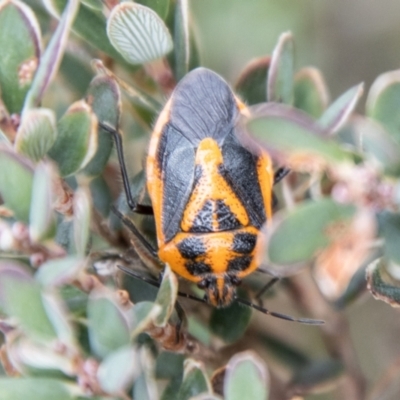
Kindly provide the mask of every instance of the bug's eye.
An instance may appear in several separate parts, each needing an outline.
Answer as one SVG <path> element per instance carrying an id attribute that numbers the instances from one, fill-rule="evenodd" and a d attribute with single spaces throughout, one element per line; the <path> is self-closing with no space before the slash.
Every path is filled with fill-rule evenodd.
<path id="1" fill-rule="evenodd" d="M 242 280 L 236 276 L 232 276 L 231 279 L 231 283 L 236 286 L 239 286 L 242 282 Z"/>

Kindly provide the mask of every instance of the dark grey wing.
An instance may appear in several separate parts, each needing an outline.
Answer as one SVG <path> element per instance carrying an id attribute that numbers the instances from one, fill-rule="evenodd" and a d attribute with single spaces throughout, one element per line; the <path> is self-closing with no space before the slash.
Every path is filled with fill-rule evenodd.
<path id="1" fill-rule="evenodd" d="M 157 151 L 157 162 L 162 172 L 162 178 L 164 186 L 163 190 L 162 211 L 162 228 L 166 242 L 170 241 L 180 229 L 180 224 L 185 206 L 190 196 L 193 187 L 195 166 L 195 149 L 189 140 L 188 140 L 178 131 L 168 124 L 163 129 Z"/>
<path id="2" fill-rule="evenodd" d="M 266 215 L 264 202 L 258 178 L 257 169 L 258 156 L 248 151 L 238 142 L 233 129 L 230 135 L 227 136 L 222 147 L 222 152 L 224 163 L 221 172 L 229 183 L 238 197 L 242 202 L 248 212 L 251 224 L 259 229 L 266 221 Z"/>
<path id="3" fill-rule="evenodd" d="M 219 75 L 205 68 L 199 68 L 189 73 L 179 84 L 173 93 L 172 98 L 173 99 L 170 114 L 170 124 L 197 147 L 198 143 L 203 139 L 207 137 L 212 137 L 220 144 L 226 135 L 228 135 L 235 123 L 238 113 L 236 102 L 233 93 L 229 86 Z"/>
<path id="4" fill-rule="evenodd" d="M 162 222 L 162 227 L 166 242 L 170 241 L 180 229 L 180 224 L 184 210 L 194 186 L 195 176 L 195 152 L 200 141 L 207 137 L 212 137 L 219 143 L 223 142 L 225 138 L 231 131 L 237 118 L 238 110 L 234 96 L 229 86 L 219 75 L 205 68 L 198 68 L 187 75 L 180 82 L 172 94 L 172 98 L 169 119 L 163 130 L 158 148 L 157 159 L 161 170 L 164 184 Z"/>

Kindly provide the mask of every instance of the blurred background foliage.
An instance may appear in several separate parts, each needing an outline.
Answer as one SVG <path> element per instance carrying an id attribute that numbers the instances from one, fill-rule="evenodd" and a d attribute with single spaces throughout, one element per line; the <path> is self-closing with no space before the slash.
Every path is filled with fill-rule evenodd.
<path id="1" fill-rule="evenodd" d="M 136 348 L 124 349 L 121 344 L 126 344 L 125 322 L 119 313 L 122 300 L 115 306 L 116 299 L 110 294 L 89 299 L 81 293 L 66 293 L 71 287 L 63 288 L 62 293 L 72 320 L 78 327 L 74 333 L 79 343 L 79 354 L 86 363 L 83 367 L 96 369 L 102 362 L 103 370 L 95 378 L 86 371 L 77 373 L 80 378 L 99 380 L 103 384 L 101 396 L 118 399 L 113 387 L 104 386 L 107 381 L 108 365 L 123 365 L 131 356 L 140 361 L 141 371 L 126 371 L 126 379 L 137 378 L 135 400 L 154 383 L 152 358 L 158 356 L 156 373 L 161 392 L 169 378 L 171 383 L 170 398 L 166 389 L 163 399 L 176 399 L 178 387 L 181 399 L 190 398 L 190 388 L 199 393 L 210 384 L 203 375 L 210 377 L 215 368 L 238 361 L 231 356 L 250 348 L 256 351 L 268 366 L 271 377 L 271 399 L 280 399 L 282 382 L 299 386 L 306 400 L 363 399 L 365 386 L 369 392 L 369 399 L 394 400 L 400 397 L 398 334 L 400 326 L 397 310 L 384 302 L 376 301 L 365 288 L 364 269 L 355 280 L 361 286 L 355 302 L 343 300 L 345 306 L 332 307 L 319 294 L 307 270 L 279 284 L 264 301 L 268 308 L 292 315 L 302 312 L 309 317 L 324 315 L 329 318 L 323 336 L 318 328 L 280 321 L 253 311 L 250 326 L 244 333 L 251 315 L 240 307 L 226 312 L 192 304 L 187 300 L 180 300 L 188 315 L 189 330 L 201 343 L 203 366 L 190 359 L 185 365 L 185 385 L 181 385 L 183 366 L 183 356 L 155 350 L 156 345 L 135 326 L 137 343 L 149 345 L 152 355 L 136 352 Z M 381 73 L 398 69 L 400 64 L 400 3 L 395 0 L 385 0 L 379 3 L 372 0 L 250 0 L 190 0 L 190 26 L 198 42 L 201 64 L 217 72 L 233 85 L 247 64 L 254 58 L 271 54 L 282 32 L 291 31 L 295 40 L 295 70 L 311 65 L 321 70 L 325 78 L 332 102 L 350 87 L 364 81 L 367 94 L 372 83 Z M 71 33 L 58 74 L 46 91 L 41 105 L 55 111 L 59 132 L 67 130 L 60 120 L 69 107 L 89 93 L 95 96 L 96 85 L 89 86 L 95 74 L 91 64 L 92 58 L 101 58 L 107 68 L 129 84 L 136 83 L 156 99 L 157 104 L 163 104 L 172 88 L 157 89 L 163 83 L 151 78 L 138 67 L 129 65 L 112 47 L 113 57 L 101 55 L 90 43 Z M 52 237 L 55 223 L 58 227 L 56 242 L 79 259 L 66 259 L 66 265 L 78 276 L 83 256 L 89 252 L 78 243 L 91 243 L 91 260 L 85 265 L 90 270 L 95 253 L 122 247 L 120 241 L 106 240 L 100 228 L 88 239 L 88 223 L 83 217 L 93 218 L 89 198 L 104 219 L 109 216 L 109 207 L 120 191 L 115 153 L 102 176 L 90 181 L 91 196 L 87 192 L 90 170 L 81 175 L 82 158 L 77 173 L 65 179 L 72 189 L 80 188 L 74 195 L 75 206 L 69 198 L 64 201 L 76 212 L 72 222 L 67 210 L 56 210 L 64 216 L 56 221 L 49 221 L 45 233 Z M 124 96 L 121 126 L 124 132 L 124 145 L 130 176 L 134 177 L 142 168 L 150 131 L 158 113 Z M 151 316 L 150 306 L 142 300 L 154 301 L 155 289 L 125 277 L 125 283 L 133 302 L 141 301 L 142 309 L 136 309 L 134 315 L 138 319 Z M 26 0 L 39 19 L 44 43 L 48 45 L 58 23 L 38 0 Z M 96 336 L 97 322 L 99 327 L 104 314 L 121 330 L 106 350 L 99 345 L 102 339 Z M 35 268 L 43 262 L 37 249 L 23 248 L 24 256 L 3 254 L 4 261 L 16 259 Z M 34 365 L 33 372 L 25 366 L 30 363 L 17 352 L 13 361 L 29 376 L 47 376 L 47 367 Z M 12 235 L 24 237 L 25 228 L 15 224 L 12 217 L 5 215 L 3 220 L 13 228 Z M 48 153 L 57 161 L 62 172 L 62 155 L 65 141 Z M 342 376 L 343 366 L 337 360 L 345 363 L 359 391 L 355 395 L 353 386 Z M 118 112 L 118 93 L 113 80 L 110 85 L 114 97 L 110 101 Z M 42 276 L 36 276 L 35 280 L 46 286 L 52 277 L 46 269 Z M 166 16 L 158 6 L 164 1 L 139 1 Z M 153 233 L 151 222 L 138 220 L 145 233 Z M 50 245 L 45 252 L 49 260 L 60 255 Z M 260 280 L 260 275 L 249 278 L 251 288 L 257 289 Z M 105 287 L 115 288 L 113 279 L 108 276 L 101 280 Z M 137 175 L 132 186 L 139 192 L 143 176 Z M 70 365 L 63 366 L 55 375 L 64 379 Z M 366 95 L 358 102 L 357 111 L 364 114 Z M 37 173 L 45 181 L 52 173 L 45 168 Z M 6 274 L 4 279 L 14 279 L 24 290 L 25 276 L 20 280 Z M 72 224 L 81 236 L 71 241 Z M 218 349 L 217 360 L 203 349 Z M 128 211 L 122 194 L 119 201 L 121 211 Z M 80 388 L 87 386 L 93 391 L 94 382 L 79 382 Z M 103 1 L 87 0 L 86 4 L 103 6 Z M 112 230 L 121 228 L 112 215 Z M 4 309 L 6 314 L 20 316 L 17 311 Z M 14 374 L 3 353 L 3 364 Z M 90 119 L 93 114 L 85 109 L 82 114 Z M 252 367 L 259 368 L 258 359 L 254 357 Z M 47 4 L 61 4 L 65 2 L 47 0 Z M 304 299 L 299 310 L 296 297 Z M 39 287 L 32 284 L 35 299 Z M 1 330 L 7 334 L 8 320 Z M 107 1 L 109 9 L 118 2 Z M 218 388 L 218 374 L 212 382 Z M 49 266 L 62 271 L 63 265 Z M 89 284 L 84 277 L 79 285 Z M 277 189 L 281 203 L 284 195 Z M 396 243 L 397 227 L 392 242 Z M 229 377 L 233 383 L 240 378 Z M 303 293 L 297 293 L 302 288 L 308 289 Z M 111 353 L 115 360 L 106 359 Z M 128 259 L 136 266 L 137 260 Z M 97 73 L 103 69 L 97 65 Z"/>

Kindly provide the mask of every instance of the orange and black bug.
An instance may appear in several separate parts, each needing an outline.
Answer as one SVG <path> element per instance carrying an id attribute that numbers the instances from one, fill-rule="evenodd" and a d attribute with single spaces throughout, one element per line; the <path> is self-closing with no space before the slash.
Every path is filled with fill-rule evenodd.
<path id="1" fill-rule="evenodd" d="M 250 152 L 237 139 L 238 120 L 247 110 L 246 106 L 235 96 L 227 83 L 217 74 L 207 69 L 200 68 L 191 72 L 178 84 L 157 120 L 150 142 L 146 166 L 147 187 L 153 208 L 135 204 L 129 189 L 129 182 L 125 168 L 120 134 L 101 124 L 114 135 L 120 162 L 124 186 L 130 208 L 136 212 L 153 214 L 155 219 L 158 248 L 157 252 L 150 246 L 132 223 L 117 211 L 117 213 L 138 239 L 148 254 L 168 264 L 175 273 L 204 289 L 206 301 L 217 307 L 227 306 L 235 299 L 243 303 L 280 318 L 296 320 L 281 314 L 270 312 L 247 301 L 236 297 L 236 288 L 244 277 L 256 270 L 261 262 L 261 255 L 265 242 L 266 223 L 271 219 L 274 181 L 282 178 L 286 170 L 281 170 L 274 176 L 271 159 L 265 151 Z M 320 322 L 305 319 L 299 321 L 309 323 Z"/>

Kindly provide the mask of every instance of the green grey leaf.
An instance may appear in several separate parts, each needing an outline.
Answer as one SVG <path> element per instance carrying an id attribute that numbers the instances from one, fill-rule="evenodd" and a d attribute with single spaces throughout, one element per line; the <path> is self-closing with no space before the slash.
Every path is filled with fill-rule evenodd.
<path id="1" fill-rule="evenodd" d="M 389 134 L 385 128 L 378 122 L 372 119 L 361 116 L 354 116 L 347 125 L 349 131 L 351 132 L 353 141 L 359 145 L 366 154 L 366 156 L 380 163 L 389 174 L 399 174 L 400 170 L 400 146 L 393 136 Z"/>
<path id="2" fill-rule="evenodd" d="M 74 239 L 75 249 L 77 254 L 83 257 L 87 254 L 90 237 L 90 227 L 92 212 L 92 208 L 90 194 L 89 189 L 81 187 L 77 189 L 74 195 L 74 204 L 73 208 L 74 210 L 73 225 Z"/>
<path id="3" fill-rule="evenodd" d="M 143 5 L 148 7 L 155 11 L 164 21 L 166 17 L 167 17 L 170 6 L 170 0 L 137 0 L 136 2 Z"/>
<path id="4" fill-rule="evenodd" d="M 50 109 L 40 108 L 26 110 L 23 114 L 22 120 L 18 130 L 15 142 L 16 151 L 28 157 L 32 160 L 36 162 L 42 159 L 53 145 L 56 139 L 56 117 L 54 111 Z"/>
<path id="5" fill-rule="evenodd" d="M 102 11 L 94 9 L 96 7 L 89 7 L 85 4 L 81 4 L 73 25 L 72 30 L 84 39 L 91 45 L 119 61 L 123 61 L 123 59 L 111 44 L 106 33 L 106 19 Z M 42 0 L 47 9 L 55 18 L 59 18 L 67 3 L 67 0 Z"/>
<path id="6" fill-rule="evenodd" d="M 0 146 L 0 193 L 4 201 L 5 206 L 11 209 L 14 213 L 16 218 L 26 223 L 29 221 L 30 206 L 32 193 L 33 179 L 33 167 L 29 161 L 19 155 L 16 154 L 10 146 L 4 144 Z"/>
<path id="7" fill-rule="evenodd" d="M 234 302 L 229 306 L 221 309 L 213 308 L 210 320 L 210 327 L 212 332 L 220 337 L 227 343 L 233 343 L 239 340 L 244 334 L 250 322 L 252 311 L 250 307 L 247 307 L 236 302 Z"/>
<path id="8" fill-rule="evenodd" d="M 384 239 L 384 252 L 387 258 L 390 259 L 397 264 L 400 264 L 400 248 L 399 244 L 400 236 L 400 214 L 392 212 L 386 211 L 378 215 L 379 220 L 379 224 L 380 230 Z"/>
<path id="9" fill-rule="evenodd" d="M 106 357 L 99 366 L 97 373 L 97 378 L 101 387 L 106 393 L 117 394 L 123 392 L 133 381 L 140 371 L 139 361 L 137 352 L 131 345 L 126 347 L 123 347 L 113 352 Z"/>
<path id="10" fill-rule="evenodd" d="M 200 362 L 189 358 L 185 360 L 184 365 L 184 369 L 183 380 L 181 386 L 177 395 L 177 400 L 188 400 L 202 393 L 212 393 L 211 384 L 207 376 L 204 365 Z"/>
<path id="11" fill-rule="evenodd" d="M 152 10 L 139 4 L 125 2 L 114 7 L 109 17 L 107 25 L 107 33 L 112 44 L 129 63 L 134 64 L 141 64 L 149 62 L 162 57 L 172 50 L 173 45 L 171 36 L 167 28 L 164 23 L 156 13 Z"/>
<path id="12" fill-rule="evenodd" d="M 174 29 L 174 53 L 175 57 L 174 70 L 174 75 L 177 82 L 185 76 L 189 69 L 190 49 L 189 26 L 189 21 L 188 0 L 176 0 L 175 8 Z"/>
<path id="13" fill-rule="evenodd" d="M 87 309 L 89 334 L 90 344 L 93 352 L 98 356 L 103 358 L 120 348 L 129 344 L 130 338 L 128 322 L 125 316 L 110 295 L 99 293 L 92 293 L 89 299 Z"/>
<path id="14" fill-rule="evenodd" d="M 156 381 L 154 375 L 154 361 L 148 349 L 143 347 L 139 350 L 140 364 L 142 372 L 138 379 L 136 379 L 133 389 L 133 399 L 148 400 L 158 400 L 159 398 Z"/>
<path id="15" fill-rule="evenodd" d="M 0 400 L 56 400 L 72 400 L 75 398 L 69 390 L 67 381 L 63 381 L 49 378 L 20 378 L 0 377 Z"/>
<path id="16" fill-rule="evenodd" d="M 320 118 L 327 106 L 329 97 L 327 86 L 321 73 L 318 69 L 311 67 L 301 69 L 295 76 L 294 87 L 294 106 L 299 109 L 300 109 L 315 118 Z"/>
<path id="17" fill-rule="evenodd" d="M 281 221 L 273 231 L 269 240 L 268 249 L 268 258 L 272 263 L 280 265 L 287 265 L 301 263 L 309 260 L 315 255 L 317 251 L 325 247 L 330 243 L 330 239 L 327 234 L 329 226 L 344 220 L 349 220 L 355 213 L 355 207 L 351 205 L 345 205 L 337 203 L 328 198 L 315 201 L 306 201 L 292 211 L 285 213 Z"/>
<path id="18" fill-rule="evenodd" d="M 165 327 L 174 309 L 175 303 L 177 298 L 178 286 L 178 281 L 176 275 L 172 272 L 170 268 L 167 263 L 163 273 L 163 278 L 156 298 L 155 303 L 161 305 L 161 313 L 157 317 L 154 322 L 156 326 Z"/>
<path id="19" fill-rule="evenodd" d="M 29 222 L 29 232 L 31 240 L 35 242 L 40 242 L 54 237 L 56 232 L 56 224 L 55 215 L 52 206 L 53 195 L 52 194 L 53 187 L 52 186 L 53 179 L 54 174 L 52 166 L 48 163 L 40 163 L 36 168 L 34 173 L 31 204 Z"/>
<path id="20" fill-rule="evenodd" d="M 69 256 L 63 258 L 50 260 L 41 265 L 35 275 L 35 279 L 43 286 L 59 286 L 64 285 L 68 283 L 72 283 L 76 279 L 79 272 L 81 271 L 85 264 L 85 259 L 75 256 Z"/>
<path id="21" fill-rule="evenodd" d="M 107 75 L 102 74 L 95 77 L 90 84 L 86 98 L 87 103 L 91 105 L 93 111 L 100 122 L 105 123 L 118 130 L 121 110 L 121 95 L 119 87 L 115 79 Z M 111 154 L 113 144 L 111 134 L 99 127 L 98 138 L 98 148 L 96 153 L 85 168 L 84 173 L 91 176 L 97 176 L 101 174 Z"/>
<path id="22" fill-rule="evenodd" d="M 14 0 L 10 1 L 3 1 L 0 5 L 0 46 L 2 53 L 2 57 L 0 57 L 0 85 L 2 92 L 2 98 L 10 114 L 13 113 L 20 113 L 24 102 L 25 97 L 30 87 L 38 65 L 40 60 L 41 52 L 41 36 L 39 24 L 32 10 L 25 4 L 19 1 Z"/>
<path id="23" fill-rule="evenodd" d="M 56 30 L 52 36 L 50 41 L 42 57 L 31 87 L 26 97 L 24 105 L 24 111 L 31 108 L 39 106 L 45 91 L 57 72 L 66 46 L 71 26 L 75 18 L 79 5 L 79 0 L 69 0 L 67 6 L 64 11 Z"/>
<path id="24" fill-rule="evenodd" d="M 269 151 L 276 152 L 287 155 L 299 155 L 305 159 L 310 155 L 310 166 L 312 160 L 311 156 L 317 157 L 318 160 L 324 160 L 331 163 L 343 162 L 350 159 L 349 154 L 342 149 L 338 144 L 324 136 L 324 132 L 317 127 L 313 120 L 304 113 L 299 110 L 283 105 L 271 103 L 255 108 L 254 115 L 247 124 L 247 128 L 252 138 L 257 139 L 258 143 Z M 239 131 L 240 139 L 246 144 L 251 146 L 248 136 Z"/>
<path id="25" fill-rule="evenodd" d="M 42 342 L 56 339 L 56 333 L 46 313 L 43 302 L 40 287 L 19 265 L 12 263 L 0 262 L 0 301 L 2 309 L 10 316 L 14 317 L 18 322 L 23 331 L 32 338 Z"/>
<path id="26" fill-rule="evenodd" d="M 260 357 L 251 351 L 246 351 L 248 352 L 239 353 L 232 357 L 227 365 L 226 370 L 224 384 L 224 390 L 225 400 L 241 400 L 245 399 L 260 400 L 268 400 L 269 384 L 270 378 L 266 367 Z"/>
<path id="27" fill-rule="evenodd" d="M 278 42 L 272 54 L 268 75 L 267 88 L 268 101 L 281 103 L 292 104 L 293 100 L 293 85 L 294 63 L 294 44 L 292 35 L 290 32 L 286 32 L 279 37 Z"/>
<path id="28" fill-rule="evenodd" d="M 267 94 L 267 77 L 270 64 L 270 57 L 263 57 L 249 63 L 242 72 L 235 86 L 236 91 L 245 102 L 250 105 L 266 102 L 268 97 Z"/>
<path id="29" fill-rule="evenodd" d="M 320 118 L 318 122 L 321 127 L 330 133 L 334 133 L 338 131 L 347 121 L 349 117 L 354 110 L 357 104 L 363 93 L 363 83 L 353 87 L 347 91 L 334 101 L 323 114 Z"/>
<path id="30" fill-rule="evenodd" d="M 136 304 L 135 305 L 132 310 L 132 314 L 133 328 L 131 333 L 131 337 L 134 338 L 138 335 L 143 332 L 147 329 L 153 324 L 155 320 L 162 311 L 161 305 L 151 302 L 147 301 L 143 301 Z"/>
<path id="31" fill-rule="evenodd" d="M 63 177 L 71 175 L 84 168 L 92 158 L 96 152 L 98 143 L 97 126 L 97 120 L 90 106 L 85 101 L 78 101 L 70 106 L 70 107 L 58 123 L 57 127 L 58 135 L 55 143 L 49 152 L 50 157 L 54 159 L 58 164 L 60 173 Z"/>
<path id="32" fill-rule="evenodd" d="M 400 70 L 388 72 L 379 76 L 372 85 L 369 92 L 366 104 L 366 115 L 382 123 L 383 125 L 398 143 L 400 142 L 400 115 L 398 111 L 398 106 L 400 99 Z"/>

